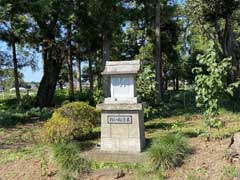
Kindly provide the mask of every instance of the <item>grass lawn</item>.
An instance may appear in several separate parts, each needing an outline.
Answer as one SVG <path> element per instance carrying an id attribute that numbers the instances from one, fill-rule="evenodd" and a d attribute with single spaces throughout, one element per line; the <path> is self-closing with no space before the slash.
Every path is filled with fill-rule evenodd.
<path id="1" fill-rule="evenodd" d="M 183 164 L 175 169 L 164 172 L 165 177 L 169 179 L 178 179 L 195 180 L 200 179 L 225 180 L 233 179 L 236 175 L 236 167 L 230 164 L 224 159 L 225 151 L 230 141 L 228 137 L 240 130 L 240 114 L 228 112 L 224 111 L 221 115 L 221 119 L 225 122 L 225 126 L 219 129 L 212 129 L 212 140 L 209 142 L 206 141 L 204 135 L 204 130 L 200 115 L 196 114 L 190 115 L 182 115 L 165 118 L 158 118 L 150 120 L 145 123 L 146 131 L 146 137 L 150 142 L 153 137 L 163 136 L 168 133 L 175 132 L 183 133 L 187 138 L 188 142 L 194 151 L 185 159 Z M 32 176 L 36 179 L 39 177 L 47 179 L 58 179 L 61 172 L 53 157 L 53 153 L 51 147 L 41 143 L 39 134 L 43 123 L 44 122 L 38 121 L 34 123 L 28 123 L 24 125 L 19 125 L 9 128 L 0 128 L 0 178 L 7 179 L 27 179 Z M 135 172 L 130 178 L 139 179 L 145 175 L 155 177 L 155 172 L 149 175 L 144 172 L 143 167 L 133 164 L 128 164 L 126 169 Z M 123 165 L 112 163 L 100 163 L 93 165 L 95 170 L 108 167 L 119 167 L 124 168 Z M 96 139 L 90 143 L 97 143 Z"/>
<path id="2" fill-rule="evenodd" d="M 202 115 L 191 106 L 189 108 L 178 109 L 178 104 L 171 106 L 165 116 L 150 119 L 145 122 L 145 136 L 148 143 L 144 151 L 147 154 L 153 138 L 165 136 L 170 133 L 180 133 L 185 136 L 192 151 L 184 160 L 181 165 L 173 169 L 165 170 L 162 172 L 152 171 L 148 163 L 142 164 L 130 163 L 124 164 L 120 164 L 113 162 L 86 162 L 81 159 L 81 152 L 95 146 L 99 141 L 99 136 L 100 128 L 96 128 L 94 139 L 82 142 L 73 142 L 69 149 L 64 146 L 56 147 L 42 143 L 41 138 L 41 129 L 45 119 L 49 116 L 48 109 L 41 111 L 37 109 L 26 111 L 19 111 L 14 108 L 14 100 L 4 100 L 0 102 L 0 179 L 70 179 L 74 177 L 79 177 L 79 171 L 86 170 L 92 172 L 105 168 L 118 168 L 123 169 L 126 174 L 122 179 L 158 179 L 165 178 L 171 180 L 230 180 L 237 176 L 237 169 L 234 165 L 229 163 L 224 157 L 226 154 L 226 150 L 230 142 L 231 135 L 240 131 L 240 113 L 230 111 L 225 108 L 221 110 L 219 117 L 225 126 L 218 129 L 211 129 L 211 141 L 206 141 L 206 134 L 202 119 Z M 68 163 L 71 171 L 67 171 L 62 165 Z M 74 162 L 75 157 L 82 161 L 80 170 L 77 166 L 80 166 L 78 161 Z M 61 153 L 63 149 L 67 155 Z M 73 161 L 75 166 L 71 166 Z M 9 120 L 12 124 L 8 125 Z M 70 153 L 71 157 L 67 158 Z"/>

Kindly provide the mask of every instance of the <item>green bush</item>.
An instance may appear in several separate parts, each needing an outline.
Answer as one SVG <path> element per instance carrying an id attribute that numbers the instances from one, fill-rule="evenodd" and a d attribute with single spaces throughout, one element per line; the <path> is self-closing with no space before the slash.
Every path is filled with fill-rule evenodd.
<path id="1" fill-rule="evenodd" d="M 91 166 L 90 162 L 81 157 L 79 144 L 73 143 L 57 143 L 59 144 L 54 144 L 53 147 L 54 158 L 58 165 L 61 169 L 62 170 L 68 173 L 75 172 L 79 173 L 89 171 L 89 170 Z"/>
<path id="2" fill-rule="evenodd" d="M 4 110 L 0 110 L 0 127 L 10 127 L 14 126 L 18 124 L 26 123 L 27 121 L 27 119 L 25 113 L 13 112 L 15 111 L 7 110 L 9 111 Z"/>
<path id="3" fill-rule="evenodd" d="M 33 117 L 37 117 L 42 120 L 45 120 L 51 117 L 52 111 L 51 109 L 47 108 L 46 107 L 41 109 L 40 107 L 34 107 L 29 110 L 25 112 L 25 115 L 30 118 Z"/>
<path id="4" fill-rule="evenodd" d="M 61 105 L 64 101 L 68 99 L 68 93 L 66 89 L 59 89 L 55 91 L 53 99 L 53 104 L 56 105 Z"/>
<path id="5" fill-rule="evenodd" d="M 170 133 L 162 137 L 155 138 L 152 143 L 151 146 L 148 151 L 148 155 L 151 161 L 151 165 L 153 168 L 153 170 L 161 170 L 173 168 L 181 164 L 182 161 L 186 154 L 187 154 L 191 151 L 186 142 L 186 139 L 182 136 L 183 135 Z"/>
<path id="6" fill-rule="evenodd" d="M 87 102 L 89 99 L 89 92 L 90 94 L 89 88 L 83 88 L 82 92 L 76 91 L 74 95 L 75 99 L 81 101 Z"/>
<path id="7" fill-rule="evenodd" d="M 23 96 L 22 96 L 20 105 L 20 109 L 25 109 L 23 110 L 29 109 L 35 106 L 36 102 L 36 97 L 35 96 L 25 95 Z"/>
<path id="8" fill-rule="evenodd" d="M 100 121 L 99 122 L 100 117 L 100 113 L 86 103 L 82 102 L 75 102 L 64 105 L 56 110 L 55 110 L 52 116 L 45 124 L 43 130 L 43 137 L 44 141 L 49 142 L 55 142 L 66 141 L 70 140 L 74 138 L 77 139 L 82 138 L 87 135 L 91 133 L 94 127 L 96 127 Z"/>

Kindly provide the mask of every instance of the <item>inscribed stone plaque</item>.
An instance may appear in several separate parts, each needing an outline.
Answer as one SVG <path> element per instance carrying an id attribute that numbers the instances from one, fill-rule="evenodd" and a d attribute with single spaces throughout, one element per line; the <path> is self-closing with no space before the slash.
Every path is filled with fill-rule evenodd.
<path id="1" fill-rule="evenodd" d="M 109 124 L 131 124 L 132 122 L 132 116 L 107 116 L 107 120 Z"/>
<path id="2" fill-rule="evenodd" d="M 111 80 L 111 97 L 115 98 L 119 98 L 134 97 L 134 78 L 132 77 L 123 76 L 121 77 L 112 77 Z"/>

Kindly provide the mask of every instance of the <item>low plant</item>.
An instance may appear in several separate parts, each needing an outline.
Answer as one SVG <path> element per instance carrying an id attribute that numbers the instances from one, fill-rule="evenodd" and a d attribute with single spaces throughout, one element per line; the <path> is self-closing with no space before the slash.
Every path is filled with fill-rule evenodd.
<path id="1" fill-rule="evenodd" d="M 196 85 L 195 89 L 196 93 L 196 98 L 197 106 L 204 108 L 204 120 L 205 124 L 208 129 L 208 139 L 210 138 L 210 134 L 211 128 L 220 128 L 223 124 L 218 117 L 219 113 L 219 106 L 221 97 L 227 94 L 233 96 L 234 91 L 239 85 L 239 81 L 235 82 L 231 84 L 227 84 L 226 81 L 227 76 L 232 67 L 231 62 L 231 58 L 220 59 L 217 54 L 216 49 L 215 51 L 213 42 L 210 47 L 205 54 L 197 56 L 197 59 L 201 67 L 197 67 L 192 70 L 196 75 L 195 79 Z"/>
<path id="2" fill-rule="evenodd" d="M 83 158 L 80 153 L 81 149 L 80 145 L 76 143 L 67 143 L 61 142 L 63 143 L 58 143 L 53 145 L 53 150 L 54 158 L 57 164 L 61 169 L 62 170 L 68 172 L 74 172 L 79 173 L 84 172 L 88 172 L 91 166 L 91 163 Z"/>
<path id="3" fill-rule="evenodd" d="M 64 101 L 68 99 L 68 93 L 66 89 L 59 89 L 55 91 L 53 99 L 53 104 L 56 105 L 61 105 Z"/>
<path id="4" fill-rule="evenodd" d="M 29 109 L 35 106 L 36 102 L 36 98 L 35 96 L 31 96 L 27 94 L 25 95 L 21 98 L 21 102 L 19 106 L 19 108 L 24 110 Z"/>
<path id="5" fill-rule="evenodd" d="M 235 166 L 231 165 L 229 166 L 224 166 L 223 169 L 223 179 L 228 179 L 228 180 L 232 179 L 236 177 L 238 177 L 237 168 Z"/>
<path id="6" fill-rule="evenodd" d="M 151 162 L 151 166 L 154 170 L 158 170 L 163 171 L 161 170 L 173 168 L 181 164 L 184 158 L 190 151 L 190 149 L 187 143 L 185 138 L 180 134 L 179 134 L 170 133 L 163 136 L 155 138 L 152 143 L 149 149 L 148 150 L 148 156 Z"/>
<path id="7" fill-rule="evenodd" d="M 99 88 L 96 88 L 93 93 L 93 96 L 95 104 L 99 104 L 99 103 L 103 102 L 104 97 L 103 92 L 103 90 Z"/>
<path id="8" fill-rule="evenodd" d="M 64 141 L 68 141 L 75 138 L 76 139 L 80 139 L 86 136 L 91 133 L 95 126 L 96 127 L 99 123 L 100 115 L 98 111 L 93 107 L 92 107 L 86 103 L 82 102 L 75 102 L 64 105 L 56 110 L 55 110 L 52 116 L 45 124 L 43 128 L 43 139 L 44 141 L 54 143 Z"/>
<path id="9" fill-rule="evenodd" d="M 46 119 L 50 118 L 51 114 L 52 114 L 52 110 L 48 108 L 42 108 L 42 109 L 39 107 L 34 107 L 32 108 L 25 112 L 25 113 L 27 117 L 38 117 L 40 119 Z"/>

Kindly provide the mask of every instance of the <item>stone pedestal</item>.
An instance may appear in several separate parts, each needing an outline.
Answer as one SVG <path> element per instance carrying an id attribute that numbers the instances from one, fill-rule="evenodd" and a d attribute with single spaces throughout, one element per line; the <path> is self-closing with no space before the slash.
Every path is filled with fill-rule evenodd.
<path id="1" fill-rule="evenodd" d="M 140 60 L 134 60 L 132 61 L 117 61 L 113 62 L 107 61 L 104 71 L 103 70 L 102 75 L 106 77 L 110 80 L 108 86 L 110 93 L 104 93 L 109 95 L 104 99 L 104 103 L 97 105 L 97 108 L 102 112 L 101 119 L 101 150 L 111 152 L 127 152 L 132 153 L 141 152 L 145 144 L 144 131 L 144 121 L 143 112 L 144 104 L 139 102 L 136 92 L 136 75 L 140 68 Z"/>
<path id="2" fill-rule="evenodd" d="M 96 107 L 102 111 L 101 120 L 101 151 L 118 152 L 141 152 L 141 151 L 145 144 L 144 131 L 144 127 L 143 110 L 144 104 L 140 103 L 136 104 L 101 104 Z"/>

